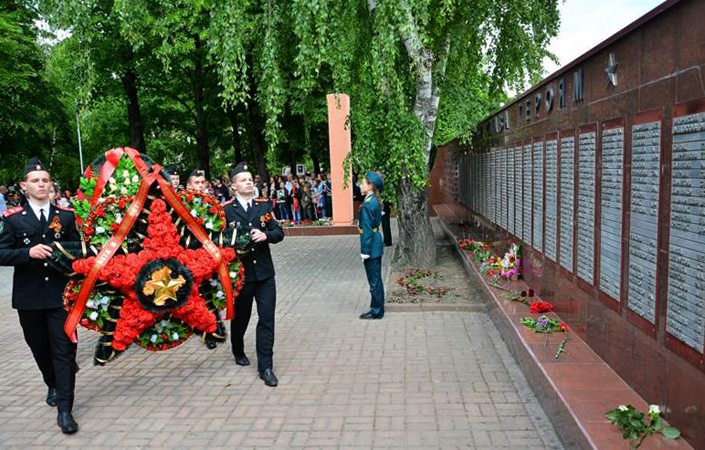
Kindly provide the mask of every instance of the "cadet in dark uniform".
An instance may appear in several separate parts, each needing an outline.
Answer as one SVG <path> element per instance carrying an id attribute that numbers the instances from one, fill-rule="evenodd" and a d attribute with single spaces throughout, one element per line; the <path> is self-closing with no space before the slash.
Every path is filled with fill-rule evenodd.
<path id="1" fill-rule="evenodd" d="M 45 260 L 51 255 L 53 249 L 49 245 L 56 241 L 80 241 L 74 214 L 70 209 L 51 205 L 48 200 L 51 179 L 48 172 L 37 159 L 33 158 L 25 170 L 21 188 L 27 192 L 28 204 L 5 211 L 0 234 L 0 266 L 14 266 L 12 305 L 17 310 L 25 339 L 33 354 L 36 362 L 48 387 L 47 403 L 58 408 L 58 425 L 64 433 L 75 433 L 79 428 L 72 415 L 76 372 L 78 368 L 76 361 L 76 344 L 72 343 L 63 329 L 67 316 L 63 300 L 63 292 L 68 280 L 65 276 L 51 269 Z"/>
<path id="2" fill-rule="evenodd" d="M 383 189 L 383 179 L 377 172 L 368 172 L 361 185 L 362 194 L 366 196 L 360 211 L 359 225 L 361 248 L 361 253 L 371 293 L 371 310 L 360 315 L 360 319 L 381 319 L 384 315 L 384 291 L 381 273 L 381 260 L 383 253 L 383 244 L 379 229 L 382 219 L 380 203 L 378 196 Z"/>
<path id="3" fill-rule="evenodd" d="M 273 372 L 272 363 L 274 336 L 276 296 L 275 273 L 268 244 L 275 244 L 283 240 L 284 236 L 283 230 L 273 216 L 271 205 L 267 202 L 257 203 L 253 197 L 254 188 L 252 176 L 245 163 L 241 163 L 230 173 L 235 191 L 235 198 L 225 204 L 225 212 L 228 223 L 236 223 L 251 227 L 251 234 L 254 245 L 252 251 L 240 256 L 245 268 L 245 282 L 235 302 L 235 316 L 231 323 L 231 342 L 236 364 L 244 366 L 251 364 L 244 351 L 244 336 L 251 316 L 253 297 L 256 301 L 259 318 L 256 330 L 256 346 L 259 376 L 267 386 L 277 386 L 278 381 Z"/>

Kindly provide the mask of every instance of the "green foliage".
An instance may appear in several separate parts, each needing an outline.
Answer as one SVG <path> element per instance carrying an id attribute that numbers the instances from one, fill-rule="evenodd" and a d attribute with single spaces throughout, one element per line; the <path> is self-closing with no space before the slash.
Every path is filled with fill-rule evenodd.
<path id="1" fill-rule="evenodd" d="M 679 429 L 672 426 L 664 427 L 659 407 L 656 405 L 651 405 L 648 415 L 638 411 L 633 405 L 620 405 L 619 407 L 606 413 L 604 417 L 611 421 L 611 423 L 618 426 L 623 432 L 623 438 L 629 440 L 631 449 L 637 449 L 642 443 L 645 438 L 659 432 L 665 437 L 669 439 L 677 439 L 681 434 Z"/>

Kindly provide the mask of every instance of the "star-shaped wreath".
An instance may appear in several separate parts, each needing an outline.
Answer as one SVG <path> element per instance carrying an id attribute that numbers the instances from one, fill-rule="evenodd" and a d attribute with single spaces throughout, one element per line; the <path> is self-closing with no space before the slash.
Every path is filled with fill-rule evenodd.
<path id="1" fill-rule="evenodd" d="M 77 217 L 84 240 L 79 243 L 56 243 L 52 261 L 54 266 L 70 273 L 73 278 L 65 290 L 65 304 L 70 313 L 64 329 L 74 340 L 77 323 L 102 333 L 94 354 L 94 362 L 103 364 L 123 351 L 133 342 L 148 350 L 163 350 L 180 345 L 193 334 L 222 336 L 223 327 L 218 310 L 226 310 L 228 320 L 234 311 L 233 301 L 244 282 L 244 268 L 237 257 L 237 252 L 249 251 L 249 233 L 227 226 L 222 206 L 210 195 L 193 191 L 174 192 L 156 164 L 134 149 L 112 149 L 89 167 L 81 181 L 81 191 L 75 204 Z"/>

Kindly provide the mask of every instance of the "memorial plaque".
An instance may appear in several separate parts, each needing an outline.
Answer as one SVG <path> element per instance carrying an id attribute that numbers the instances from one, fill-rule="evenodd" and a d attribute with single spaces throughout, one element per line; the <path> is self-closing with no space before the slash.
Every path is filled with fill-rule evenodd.
<path id="1" fill-rule="evenodd" d="M 594 282 L 594 244 L 595 236 L 594 232 L 595 190 L 595 163 L 596 133 L 592 132 L 579 134 L 579 181 L 578 192 L 577 255 L 577 276 L 592 286 Z"/>
<path id="2" fill-rule="evenodd" d="M 705 112 L 673 118 L 673 150 L 671 208 L 671 235 L 669 245 L 669 263 L 667 321 L 666 328 L 667 332 L 685 344 L 701 353 L 705 352 L 705 302 L 701 294 L 705 291 L 705 247 L 703 243 L 705 236 L 705 207 L 694 205 L 703 199 L 703 186 L 705 186 L 705 176 L 700 169 L 705 165 Z"/>
<path id="3" fill-rule="evenodd" d="M 656 291 L 658 220 L 659 165 L 661 134 L 661 121 L 656 121 L 632 126 L 631 194 L 629 280 L 628 308 L 651 323 L 655 323 Z"/>
<path id="4" fill-rule="evenodd" d="M 558 228 L 557 220 L 558 206 L 557 189 L 558 185 L 557 172 L 558 167 L 557 140 L 551 140 L 546 142 L 546 197 L 545 252 L 545 256 L 551 260 L 556 262 L 556 247 Z"/>
<path id="5" fill-rule="evenodd" d="M 620 291 L 622 248 L 621 242 L 622 228 L 622 197 L 623 177 L 624 127 L 603 130 L 602 139 L 601 219 L 601 231 L 599 287 L 602 291 L 614 299 L 620 302 Z"/>
<path id="6" fill-rule="evenodd" d="M 524 167 L 524 202 L 523 239 L 528 245 L 532 245 L 532 210 L 533 212 L 532 201 L 533 186 L 532 181 L 532 164 L 531 145 L 525 145 L 523 149 L 524 155 L 523 161 Z"/>
<path id="7" fill-rule="evenodd" d="M 496 149 L 492 149 L 490 153 L 490 183 L 489 214 L 489 218 L 492 223 L 496 223 L 496 191 L 498 183 L 497 182 L 497 170 L 496 157 L 497 153 Z"/>
<path id="8" fill-rule="evenodd" d="M 543 142 L 537 142 L 533 144 L 533 198 L 534 202 L 533 207 L 533 245 L 538 251 L 543 252 L 543 213 L 544 209 L 543 198 L 543 182 L 544 178 L 543 173 L 543 151 L 544 147 Z"/>
<path id="9" fill-rule="evenodd" d="M 515 235 L 515 188 L 514 169 L 515 165 L 514 160 L 514 149 L 509 149 L 507 161 L 507 183 L 508 192 L 507 196 L 508 202 L 508 224 L 507 231 Z"/>
<path id="10" fill-rule="evenodd" d="M 575 145 L 574 136 L 561 139 L 561 172 L 560 181 L 561 185 L 560 204 L 561 217 L 560 222 L 560 265 L 570 272 L 573 271 L 573 245 L 574 238 L 573 234 L 574 216 L 574 198 L 575 188 L 574 179 Z"/>
<path id="11" fill-rule="evenodd" d="M 523 237 L 523 208 L 524 204 L 523 195 L 523 166 L 522 147 L 520 146 L 515 148 L 515 188 L 516 196 L 515 200 L 516 204 L 515 210 L 516 218 L 515 235 L 520 239 Z"/>
<path id="12" fill-rule="evenodd" d="M 507 196 L 508 192 L 507 185 L 507 154 L 509 149 L 502 149 L 501 158 L 501 216 L 502 226 L 504 230 L 507 230 L 508 224 L 508 207 L 507 205 L 508 201 Z"/>

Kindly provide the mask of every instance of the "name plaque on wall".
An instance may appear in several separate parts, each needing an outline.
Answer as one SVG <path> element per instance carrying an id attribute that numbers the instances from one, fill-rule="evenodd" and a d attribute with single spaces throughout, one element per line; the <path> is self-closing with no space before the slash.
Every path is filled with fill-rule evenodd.
<path id="1" fill-rule="evenodd" d="M 514 169 L 515 165 L 514 160 L 514 149 L 509 149 L 507 157 L 507 183 L 508 193 L 507 197 L 508 201 L 508 225 L 507 229 L 510 233 L 515 234 L 515 188 Z"/>
<path id="2" fill-rule="evenodd" d="M 543 212 L 544 208 L 543 199 L 543 182 L 544 178 L 543 171 L 543 142 L 537 142 L 533 144 L 533 170 L 534 174 L 533 195 L 534 202 L 533 211 L 533 245 L 539 252 L 543 252 Z"/>
<path id="3" fill-rule="evenodd" d="M 705 327 L 705 301 L 702 296 L 705 291 L 705 207 L 702 203 L 705 198 L 705 112 L 673 118 L 673 149 L 670 235 L 667 319 L 666 330 L 674 337 L 700 353 L 704 353 Z"/>
<path id="4" fill-rule="evenodd" d="M 497 149 L 493 149 L 491 153 L 491 160 L 490 183 L 491 188 L 490 209 L 490 215 L 492 223 L 497 223 L 497 216 L 498 208 L 497 201 L 498 197 L 497 193 L 498 187 L 498 154 Z"/>
<path id="5" fill-rule="evenodd" d="M 523 239 L 528 245 L 532 245 L 532 187 L 532 172 L 531 149 L 531 145 L 526 145 L 523 147 L 524 187 L 523 191 L 524 193 L 524 218 L 523 222 L 524 226 L 523 231 Z"/>
<path id="6" fill-rule="evenodd" d="M 507 201 L 506 197 L 507 193 L 506 180 L 506 166 L 507 168 L 506 159 L 507 149 L 500 149 L 499 159 L 500 167 L 500 171 L 499 178 L 500 184 L 499 201 L 498 201 L 500 208 L 499 219 L 501 228 L 507 230 Z"/>
<path id="7" fill-rule="evenodd" d="M 546 175 L 546 205 L 545 244 L 545 256 L 551 260 L 556 262 L 557 222 L 558 203 L 557 192 L 558 183 L 557 176 L 558 161 L 557 156 L 557 140 L 546 141 L 546 161 L 545 165 Z"/>
<path id="8" fill-rule="evenodd" d="M 622 224 L 622 200 L 624 141 L 624 127 L 603 130 L 602 139 L 602 166 L 601 189 L 600 270 L 599 277 L 600 289 L 615 300 L 620 301 L 620 291 L 622 248 L 621 242 Z"/>
<path id="9" fill-rule="evenodd" d="M 523 185 L 523 166 L 522 147 L 520 146 L 515 148 L 515 174 L 516 210 L 516 231 L 515 235 L 521 239 L 523 235 L 523 216 L 524 212 Z"/>
<path id="10" fill-rule="evenodd" d="M 575 144 L 573 136 L 561 139 L 561 172 L 560 181 L 561 185 L 560 198 L 560 253 L 559 257 L 561 266 L 570 272 L 573 272 L 573 242 L 574 238 L 573 234 L 574 216 L 574 178 Z"/>
<path id="11" fill-rule="evenodd" d="M 595 165 L 596 133 L 592 132 L 579 134 L 579 174 L 577 240 L 577 276 L 592 286 L 594 283 L 594 245 L 595 235 L 594 231 L 595 191 Z"/>
<path id="12" fill-rule="evenodd" d="M 655 323 L 657 258 L 658 250 L 658 220 L 659 198 L 661 121 L 656 121 L 632 126 L 631 191 L 629 266 L 629 284 L 628 307 L 637 314 L 651 323 Z"/>

